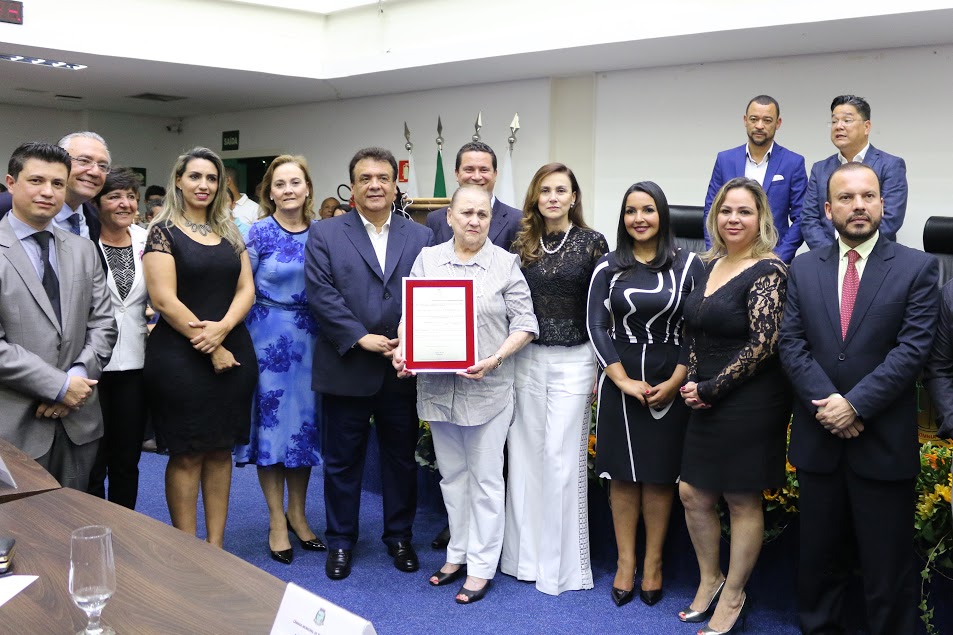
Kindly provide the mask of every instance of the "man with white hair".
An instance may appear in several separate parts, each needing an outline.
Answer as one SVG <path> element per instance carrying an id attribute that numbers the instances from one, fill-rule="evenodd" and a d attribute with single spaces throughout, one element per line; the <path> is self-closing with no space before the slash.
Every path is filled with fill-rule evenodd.
<path id="1" fill-rule="evenodd" d="M 52 224 L 61 229 L 97 242 L 99 238 L 100 226 L 97 210 L 89 201 L 99 193 L 111 168 L 111 157 L 105 141 L 98 133 L 87 131 L 69 133 L 56 144 L 68 152 L 72 165 L 65 193 L 65 201 L 62 208 L 53 219 Z M 11 194 L 7 192 L 0 194 L 0 218 L 10 211 L 12 204 Z"/>

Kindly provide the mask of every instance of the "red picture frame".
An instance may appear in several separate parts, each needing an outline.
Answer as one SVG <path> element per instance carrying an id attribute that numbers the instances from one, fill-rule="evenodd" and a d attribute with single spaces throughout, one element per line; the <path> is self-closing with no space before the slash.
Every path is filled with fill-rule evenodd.
<path id="1" fill-rule="evenodd" d="M 477 358 L 476 325 L 476 311 L 473 279 L 408 278 L 403 279 L 403 289 L 404 331 L 402 344 L 406 370 L 417 372 L 461 372 L 475 365 Z M 461 359 L 422 359 L 415 350 L 414 329 L 415 321 L 415 290 L 434 288 L 461 288 L 464 292 L 465 332 L 465 356 Z"/>

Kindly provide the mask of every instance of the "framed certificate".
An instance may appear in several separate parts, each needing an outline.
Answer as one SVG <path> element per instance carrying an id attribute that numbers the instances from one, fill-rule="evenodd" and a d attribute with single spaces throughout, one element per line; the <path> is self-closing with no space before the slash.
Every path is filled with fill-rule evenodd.
<path id="1" fill-rule="evenodd" d="M 477 362 L 477 318 L 474 297 L 474 279 L 403 278 L 403 299 L 404 333 L 402 344 L 406 369 L 417 373 L 436 372 L 459 372 L 471 367 Z"/>

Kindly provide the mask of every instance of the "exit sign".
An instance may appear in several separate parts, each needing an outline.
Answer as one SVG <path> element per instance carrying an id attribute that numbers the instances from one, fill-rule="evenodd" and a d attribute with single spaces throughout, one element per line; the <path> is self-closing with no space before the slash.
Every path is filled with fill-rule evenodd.
<path id="1" fill-rule="evenodd" d="M 0 0 L 0 22 L 21 25 L 23 24 L 23 2 L 19 1 L 5 0 Z"/>
<path id="2" fill-rule="evenodd" d="M 224 131 L 222 134 L 222 151 L 239 150 L 239 141 L 240 131 L 236 130 L 234 131 Z"/>

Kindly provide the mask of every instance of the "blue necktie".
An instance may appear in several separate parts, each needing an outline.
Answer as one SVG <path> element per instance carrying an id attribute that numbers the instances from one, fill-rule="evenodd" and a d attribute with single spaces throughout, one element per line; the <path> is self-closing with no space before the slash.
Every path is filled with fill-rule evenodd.
<path id="1" fill-rule="evenodd" d="M 70 227 L 70 231 L 76 235 L 81 235 L 80 224 L 80 218 L 79 213 L 75 213 L 67 218 Z"/>

